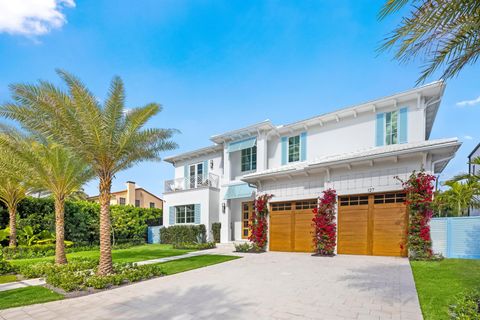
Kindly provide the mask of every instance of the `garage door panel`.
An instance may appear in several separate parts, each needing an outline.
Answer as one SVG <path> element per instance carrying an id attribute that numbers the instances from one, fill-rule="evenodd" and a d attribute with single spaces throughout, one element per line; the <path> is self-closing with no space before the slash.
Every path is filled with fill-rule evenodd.
<path id="1" fill-rule="evenodd" d="M 313 213 L 311 209 L 305 210 L 296 210 L 294 213 L 295 226 L 294 227 L 294 251 L 301 252 L 313 252 L 313 234 L 312 234 L 314 230 L 312 224 Z"/>
<path id="2" fill-rule="evenodd" d="M 405 243 L 406 237 L 406 226 L 407 216 L 405 204 L 403 204 L 404 196 L 390 193 L 365 196 L 340 196 L 338 218 L 338 253 L 351 254 L 362 254 L 396 256 L 402 256 L 406 255 L 406 250 L 401 250 L 401 245 Z M 368 197 L 368 205 L 355 205 L 361 197 L 365 203 Z M 392 200 L 390 199 L 395 199 L 393 203 L 384 203 Z"/>
<path id="3" fill-rule="evenodd" d="M 272 213 L 270 216 L 270 250 L 279 251 L 291 251 L 291 235 L 291 215 L 288 213 Z"/>
<path id="4" fill-rule="evenodd" d="M 338 223 L 338 240 L 337 251 L 341 254 L 367 254 L 368 246 L 367 236 L 368 222 L 368 207 L 363 205 L 361 206 L 339 206 Z"/>

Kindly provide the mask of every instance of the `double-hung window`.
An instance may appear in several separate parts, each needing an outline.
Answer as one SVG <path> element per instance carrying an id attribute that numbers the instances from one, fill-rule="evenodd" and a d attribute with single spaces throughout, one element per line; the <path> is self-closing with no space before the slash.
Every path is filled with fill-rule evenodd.
<path id="1" fill-rule="evenodd" d="M 119 200 L 119 204 L 121 205 L 125 205 L 126 203 L 126 198 L 122 197 L 120 197 Z"/>
<path id="2" fill-rule="evenodd" d="M 176 206 L 175 209 L 175 220 L 177 224 L 193 223 L 195 222 L 194 205 L 192 204 L 193 205 L 188 205 Z"/>
<path id="3" fill-rule="evenodd" d="M 241 171 L 243 172 L 256 170 L 256 160 L 257 150 L 256 145 L 252 147 L 241 150 Z"/>
<path id="4" fill-rule="evenodd" d="M 394 111 L 390 112 L 386 112 L 385 115 L 385 144 L 388 145 L 397 144 L 398 142 L 398 111 Z"/>
<path id="5" fill-rule="evenodd" d="M 299 161 L 300 159 L 300 137 L 298 134 L 297 136 L 293 136 L 288 138 L 288 162 L 292 162 Z"/>

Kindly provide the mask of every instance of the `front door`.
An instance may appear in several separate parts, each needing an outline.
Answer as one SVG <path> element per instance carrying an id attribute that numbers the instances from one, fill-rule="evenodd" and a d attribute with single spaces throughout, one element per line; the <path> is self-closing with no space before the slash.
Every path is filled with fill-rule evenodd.
<path id="1" fill-rule="evenodd" d="M 251 233 L 250 228 L 250 220 L 252 216 L 252 213 L 254 209 L 254 202 L 243 202 L 242 205 L 242 220 L 241 235 L 242 239 L 248 239 Z"/>

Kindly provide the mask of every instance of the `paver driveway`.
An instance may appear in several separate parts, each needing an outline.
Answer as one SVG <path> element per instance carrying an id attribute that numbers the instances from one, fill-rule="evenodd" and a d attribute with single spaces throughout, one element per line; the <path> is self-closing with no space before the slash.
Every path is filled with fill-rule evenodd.
<path id="1" fill-rule="evenodd" d="M 412 319 L 422 319 L 410 266 L 407 259 L 382 257 L 354 256 L 339 256 L 332 258 L 312 257 L 308 254 L 270 252 L 261 254 L 249 254 L 240 259 L 167 277 L 152 280 L 88 296 L 32 306 L 1 311 L 0 316 L 6 319 L 226 319 Z"/>

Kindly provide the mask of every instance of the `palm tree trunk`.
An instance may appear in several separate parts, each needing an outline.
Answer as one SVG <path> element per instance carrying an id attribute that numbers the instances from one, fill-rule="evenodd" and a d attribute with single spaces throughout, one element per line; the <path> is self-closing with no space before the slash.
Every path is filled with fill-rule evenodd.
<path id="1" fill-rule="evenodd" d="M 17 241 L 16 237 L 17 233 L 16 226 L 16 206 L 14 205 L 12 206 L 8 206 L 9 216 L 9 227 L 10 231 L 9 242 L 9 247 L 16 247 Z"/>
<path id="2" fill-rule="evenodd" d="M 67 260 L 65 250 L 65 244 L 64 239 L 65 241 L 64 228 L 64 208 L 65 202 L 63 196 L 55 196 L 55 217 L 56 235 L 55 258 L 55 264 L 66 264 Z"/>
<path id="3" fill-rule="evenodd" d="M 98 275 L 105 275 L 113 273 L 113 268 L 111 250 L 111 233 L 110 228 L 111 224 L 110 219 L 110 199 L 111 183 L 112 181 L 111 176 L 106 175 L 108 176 L 100 178 L 99 191 L 100 213 L 100 258 L 98 270 Z"/>

